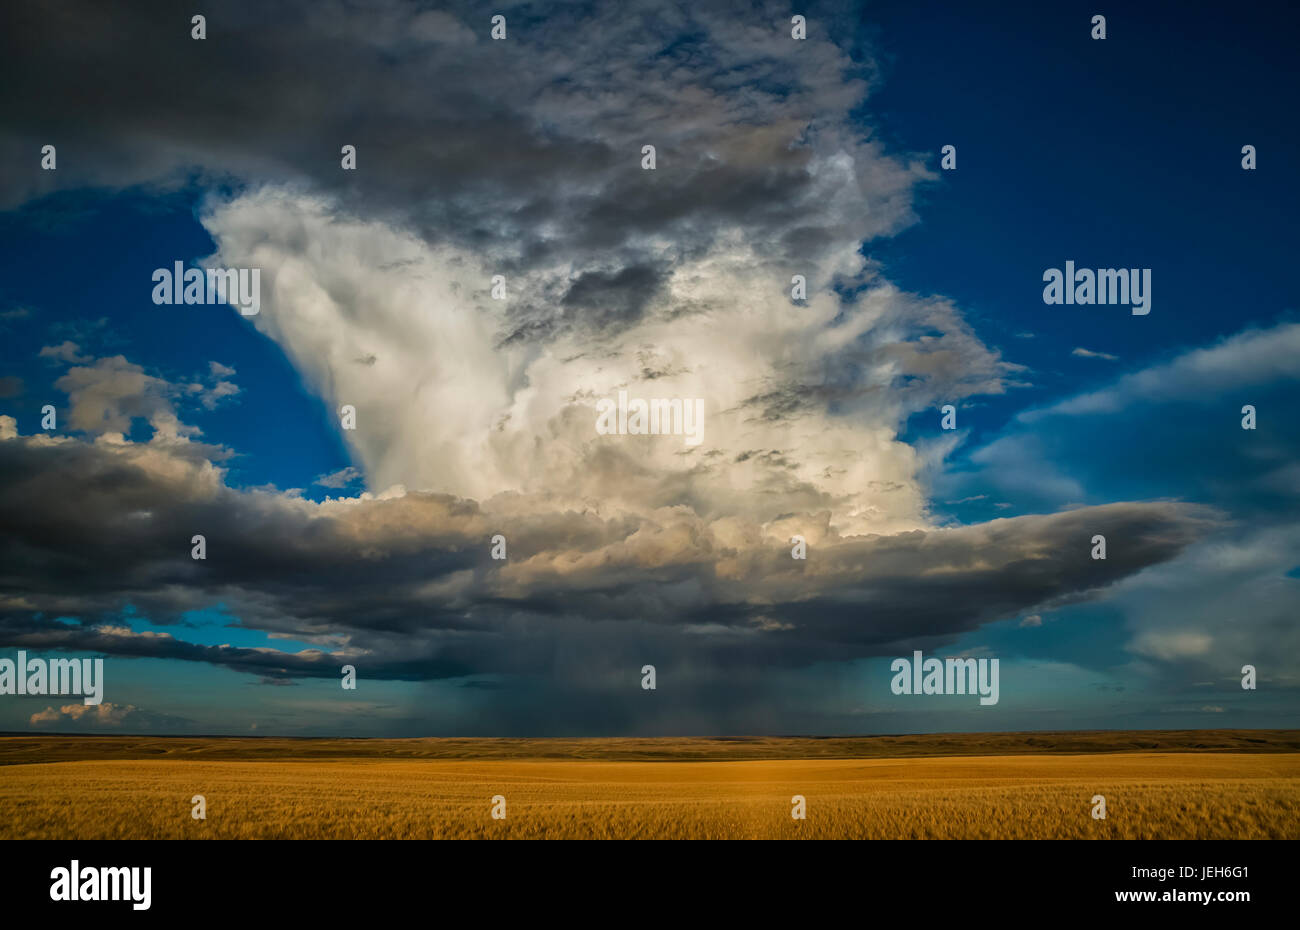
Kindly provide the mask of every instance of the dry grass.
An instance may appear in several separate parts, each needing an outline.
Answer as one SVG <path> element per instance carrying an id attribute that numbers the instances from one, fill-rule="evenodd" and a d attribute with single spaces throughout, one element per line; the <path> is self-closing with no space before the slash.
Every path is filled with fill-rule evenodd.
<path id="1" fill-rule="evenodd" d="M 330 759 L 307 761 L 210 761 L 180 758 L 16 764 L 0 769 L 0 837 L 7 838 L 854 838 L 1297 838 L 1300 834 L 1300 753 L 1130 753 L 1105 754 L 664 762 L 394 759 Z M 1090 798 L 1105 794 L 1109 817 L 1099 822 L 1090 816 Z M 507 819 L 491 820 L 490 798 L 498 793 L 507 797 Z M 791 820 L 791 795 L 807 797 L 808 820 Z M 207 796 L 207 821 L 192 820 L 190 797 Z"/>

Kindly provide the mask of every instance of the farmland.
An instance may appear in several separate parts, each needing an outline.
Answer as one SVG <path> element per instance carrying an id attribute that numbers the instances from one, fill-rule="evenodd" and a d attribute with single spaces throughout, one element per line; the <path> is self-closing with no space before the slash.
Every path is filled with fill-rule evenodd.
<path id="1" fill-rule="evenodd" d="M 0 838 L 782 838 L 1300 838 L 1300 735 L 1295 731 L 1189 731 L 1180 733 L 985 734 L 848 739 L 664 740 L 282 740 L 127 737 L 3 737 L 0 744 Z M 807 819 L 792 819 L 792 797 L 805 798 Z M 1106 797 L 1107 818 L 1093 818 L 1091 798 Z M 204 796 L 206 819 L 191 817 L 193 796 Z M 504 819 L 492 818 L 493 797 L 504 798 Z"/>

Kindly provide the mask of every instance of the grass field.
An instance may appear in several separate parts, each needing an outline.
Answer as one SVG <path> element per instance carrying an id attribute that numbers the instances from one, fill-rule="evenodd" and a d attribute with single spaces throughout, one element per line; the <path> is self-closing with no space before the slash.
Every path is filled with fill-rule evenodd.
<path id="1" fill-rule="evenodd" d="M 1035 838 L 1300 838 L 1300 755 L 1297 731 L 1209 731 L 1194 733 L 1066 734 L 1086 751 L 1048 752 L 1036 744 L 1051 734 L 985 734 L 845 740 L 253 740 L 63 737 L 0 737 L 0 837 L 9 838 Z M 191 818 L 191 797 L 199 793 L 207 799 L 207 820 Z M 791 796 L 806 797 L 807 820 L 791 819 Z M 1095 793 L 1106 797 L 1106 820 L 1090 816 Z M 506 797 L 506 818 L 491 818 L 492 796 Z"/>

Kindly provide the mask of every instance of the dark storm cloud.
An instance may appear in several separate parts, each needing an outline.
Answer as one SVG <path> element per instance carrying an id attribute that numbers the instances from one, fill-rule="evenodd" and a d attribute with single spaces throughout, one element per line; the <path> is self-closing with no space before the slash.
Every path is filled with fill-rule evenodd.
<path id="1" fill-rule="evenodd" d="M 790 261 L 813 259 L 834 243 L 869 237 L 908 222 L 913 169 L 885 158 L 874 145 L 839 128 L 865 91 L 864 70 L 824 38 L 791 41 L 788 10 L 778 4 L 565 4 L 541 9 L 530 4 L 507 4 L 508 40 L 489 39 L 489 9 L 472 3 L 435 10 L 400 2 L 206 5 L 208 39 L 190 39 L 190 12 L 167 2 L 82 3 L 6 4 L 0 12 L 0 82 L 8 96 L 0 152 L 7 167 L 0 182 L 0 206 L 11 207 L 56 190 L 87 187 L 292 185 L 329 194 L 343 211 L 413 228 L 426 238 L 492 254 L 506 273 L 568 262 L 576 271 L 564 308 L 597 310 L 596 329 L 640 314 L 661 276 L 652 258 L 701 256 L 725 228 L 744 227 L 756 250 Z M 859 156 L 852 162 L 872 206 L 827 203 L 810 159 L 815 141 Z M 58 170 L 40 171 L 39 150 L 47 143 L 58 146 Z M 340 170 L 340 147 L 357 146 L 358 171 Z M 641 171 L 642 145 L 657 146 L 658 170 Z M 534 335 L 548 332 L 524 320 L 519 325 Z M 607 267 L 615 252 L 624 267 Z"/>
<path id="2" fill-rule="evenodd" d="M 572 283 L 562 301 L 563 307 L 588 315 L 588 327 L 601 331 L 623 328 L 638 322 L 651 300 L 662 290 L 666 275 L 663 268 L 633 265 L 611 273 L 592 271 L 583 273 Z"/>
<path id="3" fill-rule="evenodd" d="M 366 677 L 415 680 L 493 673 L 532 675 L 554 672 L 576 648 L 594 674 L 650 653 L 743 676 L 746 671 L 897 652 L 919 642 L 940 642 L 1035 606 L 1086 597 L 1148 566 L 1167 560 L 1201 536 L 1210 523 L 1206 513 L 1174 503 L 1122 504 L 924 532 L 825 539 L 804 562 L 791 559 L 787 547 L 770 537 L 742 547 L 723 543 L 709 523 L 682 509 L 641 517 L 546 512 L 519 500 L 488 506 L 430 493 L 318 503 L 263 491 L 236 491 L 183 441 L 110 444 L 16 436 L 0 441 L 0 620 L 6 645 L 205 662 L 269 677 L 336 676 L 344 661 L 365 669 Z M 128 606 L 158 623 L 176 623 L 184 612 L 221 604 L 254 628 L 322 643 L 321 649 L 298 652 L 192 644 L 177 635 L 133 632 L 117 620 Z M 510 560 L 490 560 L 490 536 L 500 526 L 510 526 Z M 1107 560 L 1090 559 L 1090 538 L 1100 532 L 1111 542 Z M 191 537 L 200 532 L 206 539 L 207 559 L 191 559 Z"/>

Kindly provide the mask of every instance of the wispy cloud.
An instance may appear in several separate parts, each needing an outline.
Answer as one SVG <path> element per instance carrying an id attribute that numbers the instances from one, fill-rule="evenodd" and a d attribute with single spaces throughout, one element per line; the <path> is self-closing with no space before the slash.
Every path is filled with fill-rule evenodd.
<path id="1" fill-rule="evenodd" d="M 1111 361 L 1118 361 L 1118 356 L 1099 351 L 1095 351 L 1080 347 L 1075 347 L 1070 354 L 1076 357 L 1100 359 Z"/>

